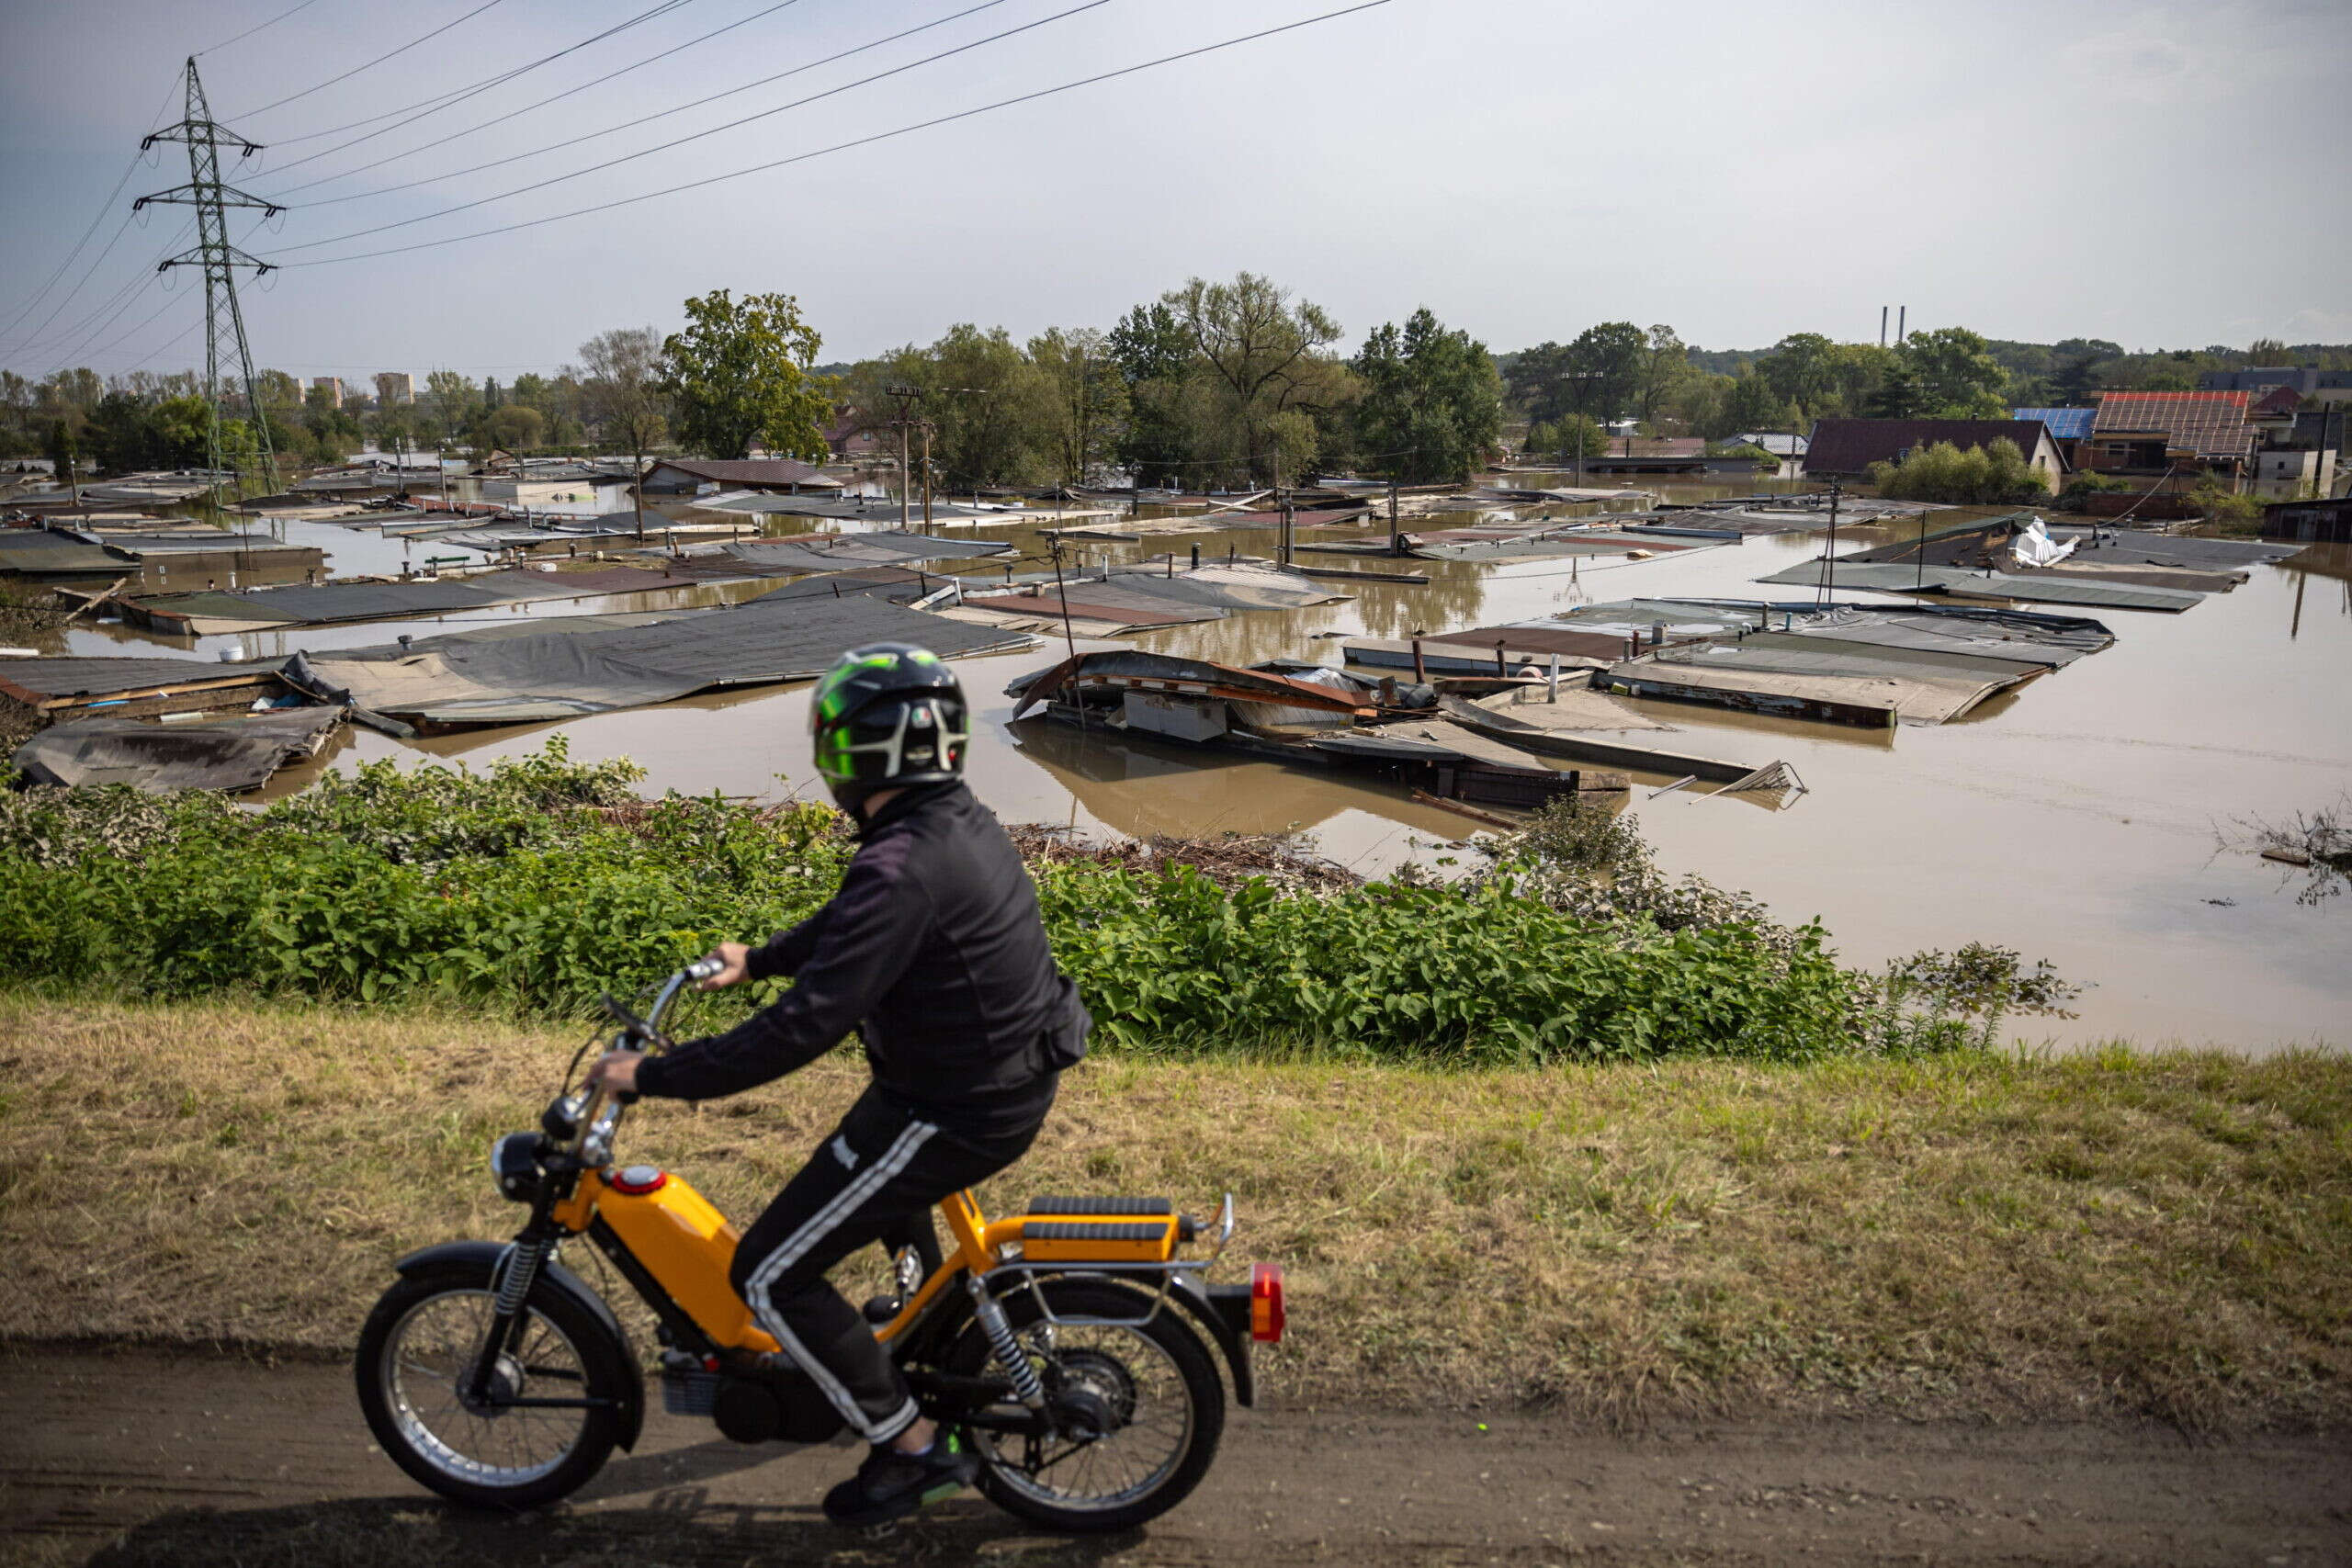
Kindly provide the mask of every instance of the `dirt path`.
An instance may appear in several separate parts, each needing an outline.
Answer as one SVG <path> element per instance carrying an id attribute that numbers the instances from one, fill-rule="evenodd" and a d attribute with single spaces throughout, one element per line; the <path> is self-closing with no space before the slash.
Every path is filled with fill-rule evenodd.
<path id="1" fill-rule="evenodd" d="M 1295 1411 L 1237 1413 L 1216 1471 L 1193 1499 L 1145 1533 L 1090 1541 L 1040 1536 L 973 1497 L 889 1532 L 848 1535 L 823 1524 L 817 1498 L 854 1463 L 849 1449 L 744 1450 L 717 1438 L 707 1426 L 654 1416 L 637 1454 L 620 1457 L 568 1508 L 519 1519 L 488 1518 L 437 1505 L 372 1450 L 342 1367 L 153 1357 L 0 1354 L 0 1562 L 307 1568 L 519 1563 L 539 1568 L 653 1568 L 666 1564 L 981 1562 L 1061 1564 L 1353 1563 L 1810 1562 L 2312 1564 L 2352 1562 L 2352 1438 L 2275 1438 L 2194 1447 L 2167 1430 L 2075 1427 L 2005 1429 L 1883 1424 L 1709 1426 L 1613 1438 L 1534 1419 L 1382 1415 Z"/>

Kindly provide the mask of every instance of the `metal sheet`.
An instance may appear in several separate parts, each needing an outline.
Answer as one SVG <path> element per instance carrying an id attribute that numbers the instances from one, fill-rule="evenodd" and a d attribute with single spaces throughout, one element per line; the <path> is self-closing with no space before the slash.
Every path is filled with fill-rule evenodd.
<path id="1" fill-rule="evenodd" d="M 1896 592 L 1923 592 L 2030 603 L 2069 604 L 2179 613 L 2202 602 L 2204 594 L 2180 590 L 2114 585 L 2075 579 L 1980 573 L 1930 566 L 1923 569 L 1909 564 L 1838 561 L 1833 566 L 1817 558 L 1756 580 L 1763 583 L 1813 586 L 1826 583 L 1843 590 Z"/>
<path id="2" fill-rule="evenodd" d="M 949 658 L 1035 646 L 1035 639 L 899 606 L 870 594 L 838 599 L 756 600 L 736 606 L 684 614 L 634 626 L 492 637 L 460 634 L 379 648 L 297 655 L 287 677 L 318 694 L 404 718 L 447 725 L 504 723 L 613 710 L 666 701 L 714 688 L 814 678 L 843 649 L 871 641 L 909 641 Z"/>
<path id="3" fill-rule="evenodd" d="M 280 767 L 313 754 L 325 737 L 346 716 L 337 707 L 308 707 L 199 723 L 161 724 L 98 717 L 61 724 L 38 733 L 17 750 L 11 761 L 34 784 L 67 786 L 120 783 L 151 792 L 182 789 L 236 792 L 259 788 Z"/>

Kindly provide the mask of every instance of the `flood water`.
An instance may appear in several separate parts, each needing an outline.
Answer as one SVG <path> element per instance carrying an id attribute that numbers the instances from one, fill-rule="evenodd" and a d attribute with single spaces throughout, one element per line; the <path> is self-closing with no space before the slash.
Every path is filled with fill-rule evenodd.
<path id="1" fill-rule="evenodd" d="M 1977 940 L 2016 949 L 2091 986 L 2074 1021 L 2019 1020 L 2017 1032 L 2069 1044 L 2120 1036 L 2265 1051 L 2297 1043 L 2352 1044 L 2352 897 L 2298 904 L 2301 874 L 2221 844 L 2250 818 L 2281 819 L 2337 803 L 2352 780 L 2352 547 L 2319 547 L 2179 615 L 2119 611 L 2101 615 L 2117 643 L 1943 726 L 1868 731 L 1655 702 L 1638 705 L 1682 732 L 1660 743 L 1749 763 L 1786 760 L 1811 788 L 1787 810 L 1637 787 L 1631 807 L 1666 868 L 1757 894 L 1782 920 L 1821 919 L 1847 960 L 1860 964 Z M 958 664 L 975 705 L 974 786 L 1001 817 L 1128 834 L 1303 830 L 1331 858 L 1372 873 L 1414 857 L 1435 861 L 1474 823 L 1348 775 L 1080 732 L 1038 719 L 1013 723 L 1003 683 L 1061 656 L 1060 642 L 1029 653 Z M 1821 553 L 1814 532 L 1633 560 L 1596 558 L 1487 564 L 1302 556 L 1316 564 L 1427 572 L 1427 587 L 1330 581 L 1351 600 L 1294 613 L 1251 613 L 1136 637 L 1132 645 L 1241 664 L 1278 656 L 1339 662 L 1337 634 L 1399 637 L 1541 615 L 1583 604 L 1635 596 L 1811 597 L 1751 581 Z M 818 794 L 807 760 L 805 685 L 706 696 L 649 709 L 407 742 L 353 728 L 327 758 L 279 775 L 270 794 L 302 788 L 323 769 L 381 757 L 481 761 L 529 750 L 560 731 L 578 759 L 630 756 L 648 768 L 648 788 L 759 797 Z M 171 642 L 103 626 L 72 633 L 72 652 L 213 651 L 240 641 L 254 654 L 379 643 L 483 618 L 466 617 Z M 1201 544 L 1203 559 L 1273 553 L 1272 533 L 1225 531 L 1080 546 L 1091 558 L 1136 559 Z M 384 541 L 318 525 L 341 572 L 383 568 L 360 557 Z M 998 525 L 975 532 L 1043 554 L 1035 529 Z M 746 597 L 767 584 L 690 590 L 679 604 Z M 513 614 L 573 614 L 650 605 L 590 601 Z M 1885 541 L 1871 530 L 1840 531 L 1839 549 Z M 1647 482 L 1677 500 L 1732 492 Z M 1426 516 L 1406 526 L 1445 527 L 1469 519 Z"/>

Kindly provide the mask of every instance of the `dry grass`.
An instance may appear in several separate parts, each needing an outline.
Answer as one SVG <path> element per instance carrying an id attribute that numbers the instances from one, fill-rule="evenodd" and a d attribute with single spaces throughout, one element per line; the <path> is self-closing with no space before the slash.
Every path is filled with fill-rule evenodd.
<path id="1" fill-rule="evenodd" d="M 1987 1055 L 1785 1068 L 1705 1062 L 1484 1074 L 1097 1060 L 1072 1076 L 1039 1148 L 986 1197 L 1005 1207 L 1044 1190 L 1168 1192 L 1199 1213 L 1232 1189 L 1245 1223 L 1236 1251 L 1289 1265 L 1293 1340 L 1262 1362 L 1279 1398 L 1367 1404 L 1528 1403 L 1618 1422 L 1736 1407 L 2025 1417 L 2142 1415 L 2203 1428 L 2342 1423 L 2352 1404 L 2352 1062 L 2337 1055 L 2140 1055 L 2120 1049 L 2060 1059 Z M 225 1007 L 71 1006 L 0 998 L 0 1319 L 12 1336 L 344 1348 L 402 1249 L 451 1236 L 502 1235 L 517 1213 L 491 1193 L 482 1166 L 492 1138 L 533 1118 L 577 1039 L 463 1018 Z M 626 1156 L 674 1164 L 732 1214 L 749 1216 L 854 1094 L 860 1070 L 839 1057 L 764 1090 L 702 1109 L 653 1106 L 631 1123 Z"/>

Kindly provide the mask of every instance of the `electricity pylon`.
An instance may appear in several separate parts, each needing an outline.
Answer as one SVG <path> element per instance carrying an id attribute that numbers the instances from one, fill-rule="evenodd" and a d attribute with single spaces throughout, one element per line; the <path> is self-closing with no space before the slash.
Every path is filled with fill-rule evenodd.
<path id="1" fill-rule="evenodd" d="M 220 390 L 223 350 L 232 348 L 243 386 L 246 411 L 266 488 L 273 492 L 278 488 L 274 456 L 233 276 L 237 267 L 252 268 L 257 276 L 273 269 L 229 243 L 225 212 L 231 207 L 259 209 L 266 219 L 284 209 L 220 183 L 219 164 L 221 145 L 234 147 L 242 160 L 262 148 L 211 119 L 193 55 L 186 64 L 186 113 L 183 120 L 148 135 L 140 145 L 142 152 L 159 141 L 183 141 L 188 149 L 191 179 L 187 185 L 137 198 L 134 211 L 150 203 L 189 205 L 197 209 L 198 246 L 159 263 L 159 272 L 177 266 L 200 266 L 203 270 L 206 318 L 206 399 L 208 406 L 208 468 L 217 476 L 230 457 L 223 449 Z"/>

